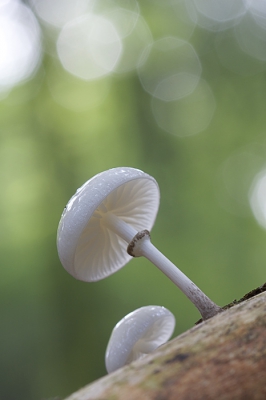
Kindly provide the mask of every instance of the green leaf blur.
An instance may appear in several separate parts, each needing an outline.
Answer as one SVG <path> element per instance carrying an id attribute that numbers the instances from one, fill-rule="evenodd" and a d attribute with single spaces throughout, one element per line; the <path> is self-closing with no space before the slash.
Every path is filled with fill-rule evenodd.
<path id="1" fill-rule="evenodd" d="M 49 26 L 40 16 L 33 0 L 28 2 L 39 21 L 42 32 L 42 59 L 34 74 L 0 93 L 0 150 L 1 290 L 0 298 L 1 322 L 0 345 L 1 357 L 0 398 L 7 400 L 28 400 L 61 398 L 105 374 L 104 353 L 113 327 L 122 317 L 139 307 L 147 305 L 163 305 L 177 317 L 175 336 L 192 327 L 199 317 L 198 311 L 180 291 L 158 270 L 145 259 L 134 259 L 115 275 L 96 283 L 86 283 L 75 280 L 63 268 L 57 256 L 56 243 L 57 226 L 64 207 L 77 188 L 96 173 L 118 166 L 131 166 L 147 172 L 157 180 L 161 191 L 161 202 L 157 220 L 152 231 L 152 242 L 214 301 L 221 306 L 226 304 L 265 282 L 266 236 L 266 186 L 261 188 L 264 209 L 251 205 L 251 197 L 258 174 L 264 171 L 266 162 L 266 88 L 265 81 L 266 59 L 266 30 L 260 26 L 259 43 L 255 43 L 251 10 L 247 10 L 223 27 L 198 11 L 198 22 L 190 18 L 188 1 L 95 1 L 95 12 L 106 18 L 113 10 L 125 9 L 138 18 L 136 38 L 125 35 L 124 48 L 129 49 L 116 70 L 95 79 L 84 79 L 64 69 L 56 53 L 56 42 L 60 29 Z M 175 97 L 181 87 L 177 81 L 163 81 L 166 72 L 178 68 L 182 54 L 192 58 L 193 68 L 181 72 L 191 74 L 188 81 L 193 87 L 192 92 Z M 134 64 L 135 55 L 139 61 L 144 50 L 155 41 L 170 37 L 179 39 L 174 44 L 180 53 L 173 59 L 161 48 L 139 66 Z M 161 74 L 161 81 L 153 87 L 150 80 Z M 253 33 L 244 44 L 240 40 L 248 36 L 249 28 Z M 181 81 L 185 84 L 188 76 L 184 75 Z M 120 22 L 126 24 L 122 15 Z"/>

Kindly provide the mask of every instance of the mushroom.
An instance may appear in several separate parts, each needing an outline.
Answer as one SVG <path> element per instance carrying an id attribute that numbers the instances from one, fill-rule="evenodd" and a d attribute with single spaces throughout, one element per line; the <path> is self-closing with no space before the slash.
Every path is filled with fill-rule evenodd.
<path id="1" fill-rule="evenodd" d="M 175 283 L 199 310 L 203 319 L 207 319 L 220 312 L 221 308 L 213 302 L 182 272 L 157 249 L 150 241 L 150 231 L 153 226 L 159 206 L 160 195 L 158 185 L 155 179 L 149 175 L 137 169 L 126 167 L 118 167 L 100 173 L 89 180 L 80 187 L 65 207 L 59 223 L 57 238 L 57 245 L 59 257 L 64 268 L 77 279 L 88 282 L 97 281 L 112 274 L 121 268 L 133 257 L 145 256 Z"/>
<path id="2" fill-rule="evenodd" d="M 141 358 L 150 353 L 163 344 L 167 342 L 172 335 L 175 327 L 175 317 L 169 310 L 161 306 L 144 306 L 130 313 L 117 323 L 112 332 L 107 347 L 105 355 L 105 363 L 108 374 L 136 360 Z"/>

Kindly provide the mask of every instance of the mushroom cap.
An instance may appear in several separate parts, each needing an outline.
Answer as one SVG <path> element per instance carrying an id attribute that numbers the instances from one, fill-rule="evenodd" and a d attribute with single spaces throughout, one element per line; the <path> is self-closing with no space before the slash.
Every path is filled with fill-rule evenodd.
<path id="1" fill-rule="evenodd" d="M 135 360 L 143 357 L 168 341 L 174 331 L 175 325 L 175 317 L 169 310 L 161 306 L 146 306 L 138 309 L 125 316 L 113 329 L 106 351 L 105 358 L 105 363 L 108 373 L 112 372 Z"/>
<path id="2" fill-rule="evenodd" d="M 115 233 L 101 224 L 99 216 L 103 209 L 113 213 L 138 231 L 145 229 L 151 230 L 155 221 L 159 206 L 160 196 L 158 184 L 154 178 L 140 170 L 128 167 L 118 167 L 99 173 L 81 186 L 65 207 L 59 223 L 57 235 L 57 245 L 60 261 L 66 270 L 77 279 L 88 282 L 100 280 L 112 274 L 124 266 L 132 258 L 127 252 L 128 244 Z"/>

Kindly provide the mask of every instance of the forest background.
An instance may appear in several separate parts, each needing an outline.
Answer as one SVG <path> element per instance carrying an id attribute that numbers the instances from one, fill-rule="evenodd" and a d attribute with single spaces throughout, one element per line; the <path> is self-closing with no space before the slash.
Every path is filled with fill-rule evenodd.
<path id="1" fill-rule="evenodd" d="M 218 1 L 192 0 L 32 0 L 26 1 L 0 0 L 0 180 L 1 186 L 0 209 L 1 233 L 0 350 L 0 398 L 7 400 L 28 400 L 61 398 L 105 374 L 104 357 L 106 345 L 114 325 L 124 316 L 138 307 L 149 305 L 164 305 L 175 315 L 177 323 L 174 337 L 190 328 L 199 318 L 199 313 L 183 294 L 157 269 L 144 259 L 135 259 L 113 276 L 96 283 L 80 282 L 71 277 L 60 264 L 56 248 L 57 227 L 63 208 L 79 186 L 100 171 L 119 166 L 130 166 L 147 172 L 157 180 L 161 193 L 160 209 L 152 233 L 152 242 L 206 293 L 216 303 L 223 306 L 265 282 L 266 232 L 266 2 L 257 0 Z"/>

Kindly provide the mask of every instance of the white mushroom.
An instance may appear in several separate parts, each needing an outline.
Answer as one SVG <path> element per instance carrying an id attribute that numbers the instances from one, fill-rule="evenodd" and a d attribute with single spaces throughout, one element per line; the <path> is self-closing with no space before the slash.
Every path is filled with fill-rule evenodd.
<path id="1" fill-rule="evenodd" d="M 167 309 L 160 306 L 146 306 L 138 309 L 125 316 L 121 321 L 117 323 L 113 330 L 107 346 L 105 357 L 105 363 L 108 374 L 134 361 L 143 357 L 147 354 L 150 353 L 163 344 L 167 342 L 172 335 L 175 327 L 175 316 Z"/>
<path id="2" fill-rule="evenodd" d="M 124 167 L 107 170 L 92 178 L 79 188 L 76 193 L 70 200 L 65 208 L 58 227 L 57 242 L 59 257 L 64 268 L 77 279 L 89 282 L 102 279 L 112 274 L 121 268 L 133 257 L 145 256 L 176 284 L 198 309 L 204 319 L 210 318 L 222 310 L 214 303 L 187 277 L 150 242 L 150 231 L 154 223 L 158 210 L 160 197 L 158 184 L 153 177 L 137 169 Z"/>

